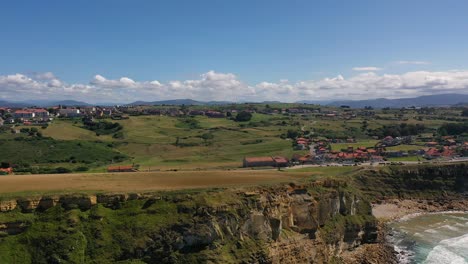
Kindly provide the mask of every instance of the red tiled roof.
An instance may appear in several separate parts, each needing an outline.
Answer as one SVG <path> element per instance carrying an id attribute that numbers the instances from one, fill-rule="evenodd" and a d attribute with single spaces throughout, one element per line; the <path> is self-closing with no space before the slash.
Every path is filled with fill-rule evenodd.
<path id="1" fill-rule="evenodd" d="M 287 163 L 288 161 L 288 159 L 284 157 L 273 157 L 273 160 L 277 163 Z"/>
<path id="2" fill-rule="evenodd" d="M 133 168 L 133 166 L 129 165 L 124 165 L 122 166 L 110 166 L 106 169 L 109 171 L 118 170 L 132 170 Z"/>
<path id="3" fill-rule="evenodd" d="M 440 154 L 438 150 L 434 148 L 430 148 L 430 149 L 426 151 L 426 154 L 433 156 L 439 156 Z"/>
<path id="4" fill-rule="evenodd" d="M 31 114 L 32 112 L 25 110 L 17 110 L 13 113 L 18 114 Z"/>
<path id="5" fill-rule="evenodd" d="M 10 168 L 0 168 L 0 171 L 5 172 L 10 174 L 14 171 L 13 170 L 10 166 Z"/>
<path id="6" fill-rule="evenodd" d="M 271 157 L 249 157 L 244 159 L 248 162 L 269 162 L 273 161 L 273 158 Z"/>

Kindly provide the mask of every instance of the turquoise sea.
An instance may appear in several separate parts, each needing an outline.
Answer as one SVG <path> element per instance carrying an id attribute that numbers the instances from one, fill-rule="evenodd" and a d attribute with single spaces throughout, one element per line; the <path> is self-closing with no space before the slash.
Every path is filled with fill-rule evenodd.
<path id="1" fill-rule="evenodd" d="M 468 263 L 468 213 L 445 212 L 447 213 L 427 214 L 413 216 L 409 216 L 391 224 L 392 231 L 388 237 L 389 241 L 394 244 L 395 248 L 399 254 L 400 263 L 405 263 L 450 264 L 448 263 L 459 264 Z"/>

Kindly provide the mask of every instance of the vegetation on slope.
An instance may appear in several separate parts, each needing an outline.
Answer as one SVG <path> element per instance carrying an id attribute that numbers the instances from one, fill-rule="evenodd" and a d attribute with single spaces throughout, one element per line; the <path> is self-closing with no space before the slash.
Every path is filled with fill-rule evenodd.
<path id="1" fill-rule="evenodd" d="M 80 141 L 72 140 L 68 141 L 56 140 L 49 138 L 32 138 L 18 137 L 12 140 L 0 140 L 1 149 L 0 152 L 0 161 L 7 162 L 24 169 L 34 165 L 46 165 L 50 166 L 54 164 L 59 164 L 63 167 L 63 163 L 68 163 L 76 166 L 80 165 L 105 164 L 113 161 L 118 162 L 126 159 L 126 156 L 114 150 L 106 144 L 98 142 Z M 20 168 L 17 172 L 23 172 Z"/>

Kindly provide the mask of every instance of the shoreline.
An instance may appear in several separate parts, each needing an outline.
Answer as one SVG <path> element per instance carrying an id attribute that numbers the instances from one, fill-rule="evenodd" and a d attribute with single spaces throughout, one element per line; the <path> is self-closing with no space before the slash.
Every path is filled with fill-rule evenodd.
<path id="1" fill-rule="evenodd" d="M 390 199 L 378 201 L 372 204 L 372 214 L 377 218 L 379 225 L 379 229 L 378 242 L 374 244 L 365 244 L 360 246 L 353 251 L 347 252 L 341 258 L 347 263 L 355 264 L 360 263 L 375 263 L 398 264 L 402 259 L 402 252 L 397 250 L 392 242 L 387 237 L 391 231 L 389 227 L 390 223 L 407 220 L 421 215 L 430 214 L 468 213 L 468 200 L 461 195 L 456 197 L 448 197 L 432 199 Z"/>
<path id="2" fill-rule="evenodd" d="M 461 196 L 457 197 L 450 197 L 431 199 L 392 199 L 380 201 L 372 204 L 372 214 L 381 222 L 385 223 L 403 220 L 404 219 L 418 216 L 424 214 L 432 213 L 457 212 L 468 212 L 468 200 L 464 197 Z"/>

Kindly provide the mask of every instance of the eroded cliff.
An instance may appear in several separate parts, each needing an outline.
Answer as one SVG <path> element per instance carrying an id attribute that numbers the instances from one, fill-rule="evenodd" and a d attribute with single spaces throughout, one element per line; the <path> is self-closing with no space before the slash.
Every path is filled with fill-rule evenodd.
<path id="1" fill-rule="evenodd" d="M 1 219 L 0 230 L 3 234 L 0 243 L 0 250 L 6 250 L 14 245 L 19 245 L 14 256 L 10 253 L 2 254 L 2 263 L 6 263 L 19 255 L 27 262 L 40 263 L 112 263 L 118 261 L 139 261 L 149 263 L 328 263 L 339 258 L 341 253 L 365 243 L 373 243 L 376 239 L 376 221 L 371 215 L 370 204 L 343 181 L 329 180 L 299 186 L 291 185 L 245 190 L 217 190 L 176 193 L 138 194 L 75 195 L 9 200 L 0 202 L 0 207 L 4 214 Z"/>

